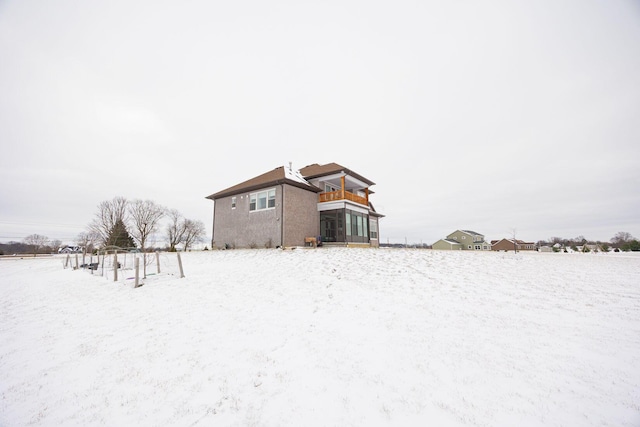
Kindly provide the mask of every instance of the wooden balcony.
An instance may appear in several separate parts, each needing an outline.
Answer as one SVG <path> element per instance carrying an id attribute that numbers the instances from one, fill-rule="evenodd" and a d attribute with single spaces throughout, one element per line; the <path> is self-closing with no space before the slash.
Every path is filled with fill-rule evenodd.
<path id="1" fill-rule="evenodd" d="M 328 202 L 334 201 L 347 200 L 364 205 L 364 206 L 368 206 L 368 201 L 366 197 L 359 196 L 350 192 L 337 190 L 339 191 L 327 192 L 319 194 L 319 203 Z"/>

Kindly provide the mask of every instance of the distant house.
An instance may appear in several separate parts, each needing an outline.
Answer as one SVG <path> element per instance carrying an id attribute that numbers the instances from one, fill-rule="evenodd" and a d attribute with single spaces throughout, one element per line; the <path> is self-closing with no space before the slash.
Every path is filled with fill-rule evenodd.
<path id="1" fill-rule="evenodd" d="M 432 245 L 432 249 L 451 250 L 477 250 L 481 251 L 486 250 L 491 250 L 491 245 L 485 241 L 484 235 L 470 230 L 456 230 L 444 239 L 439 240 Z"/>
<path id="2" fill-rule="evenodd" d="M 432 249 L 443 250 L 461 250 L 463 249 L 462 244 L 454 240 L 446 239 L 441 239 L 432 244 Z"/>
<path id="3" fill-rule="evenodd" d="M 496 251 L 511 251 L 515 249 L 517 251 L 526 250 L 530 250 L 532 251 L 536 249 L 535 243 L 531 242 L 525 242 L 521 240 L 515 239 L 517 240 L 504 238 L 500 240 L 491 240 L 491 250 Z"/>
<path id="4" fill-rule="evenodd" d="M 384 216 L 375 210 L 369 199 L 374 182 L 351 170 L 335 163 L 325 165 L 313 164 L 298 170 L 292 169 L 291 165 L 278 168 L 205 197 L 214 201 L 212 247 L 226 248 L 293 246 L 302 246 L 314 239 L 321 241 L 323 245 L 362 246 L 379 247 L 379 219 Z"/>

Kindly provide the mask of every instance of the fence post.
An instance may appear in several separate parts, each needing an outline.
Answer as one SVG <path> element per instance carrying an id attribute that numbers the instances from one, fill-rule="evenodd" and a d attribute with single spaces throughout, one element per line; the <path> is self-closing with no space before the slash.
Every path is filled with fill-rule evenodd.
<path id="1" fill-rule="evenodd" d="M 91 253 L 90 258 L 90 270 L 92 275 L 94 274 L 93 271 L 94 271 L 93 266 L 93 256 Z M 99 261 L 99 258 L 98 259 Z"/>
<path id="2" fill-rule="evenodd" d="M 159 274 L 161 273 L 160 262 L 159 251 L 156 251 L 156 258 L 157 270 L 157 274 Z"/>
<path id="3" fill-rule="evenodd" d="M 178 261 L 178 263 L 180 271 L 180 278 L 184 278 L 185 277 L 183 272 L 183 268 L 181 259 L 180 252 L 176 252 Z"/>
<path id="4" fill-rule="evenodd" d="M 76 252 L 75 257 L 75 269 L 78 269 L 79 267 L 78 259 L 78 255 Z"/>
<path id="5" fill-rule="evenodd" d="M 135 283 L 134 288 L 140 287 L 139 286 L 139 258 L 137 257 L 135 257 L 134 266 L 135 264 Z"/>
<path id="6" fill-rule="evenodd" d="M 65 270 L 68 266 L 70 261 L 70 256 L 68 253 L 67 255 L 64 266 Z"/>
<path id="7" fill-rule="evenodd" d="M 114 251 L 114 281 L 115 283 L 118 279 L 118 272 L 117 274 L 118 268 L 117 251 Z"/>

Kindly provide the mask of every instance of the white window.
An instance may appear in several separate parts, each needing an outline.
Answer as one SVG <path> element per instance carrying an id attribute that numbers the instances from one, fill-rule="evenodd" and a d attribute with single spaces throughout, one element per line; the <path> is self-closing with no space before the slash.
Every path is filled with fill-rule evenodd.
<path id="1" fill-rule="evenodd" d="M 269 209 L 275 208 L 275 189 L 272 189 L 250 194 L 250 211 L 264 210 Z"/>
<path id="2" fill-rule="evenodd" d="M 473 247 L 470 245 L 468 245 L 468 249 L 471 249 Z"/>
<path id="3" fill-rule="evenodd" d="M 237 201 L 236 197 L 232 197 L 231 200 L 231 208 L 234 209 L 236 208 L 236 201 Z"/>
<path id="4" fill-rule="evenodd" d="M 465 237 L 464 235 L 460 238 L 465 239 L 466 239 L 466 235 Z"/>
<path id="5" fill-rule="evenodd" d="M 377 221 L 372 220 L 371 222 L 370 220 L 370 238 L 373 239 L 377 239 L 378 237 L 378 232 Z"/>

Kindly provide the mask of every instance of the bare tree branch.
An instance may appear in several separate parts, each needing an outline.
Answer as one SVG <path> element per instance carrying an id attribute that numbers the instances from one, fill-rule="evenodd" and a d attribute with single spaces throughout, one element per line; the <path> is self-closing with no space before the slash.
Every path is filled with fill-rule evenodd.
<path id="1" fill-rule="evenodd" d="M 167 226 L 166 231 L 171 253 L 176 251 L 176 246 L 183 241 L 184 236 L 185 232 L 185 221 L 179 211 L 172 209 L 167 212 L 170 222 Z"/>
<path id="2" fill-rule="evenodd" d="M 106 245 L 109 239 L 110 234 L 118 221 L 125 222 L 127 210 L 127 199 L 123 197 L 116 197 L 111 200 L 101 202 L 98 206 L 98 211 L 96 214 L 94 219 L 89 226 L 89 232 L 93 233 L 99 237 L 99 241 L 102 245 Z"/>
<path id="3" fill-rule="evenodd" d="M 184 251 L 187 251 L 188 248 L 195 243 L 203 240 L 206 234 L 204 223 L 201 221 L 197 221 L 185 219 L 184 221 L 185 225 L 185 231 L 182 242 L 184 243 Z"/>
<path id="4" fill-rule="evenodd" d="M 24 238 L 24 243 L 33 247 L 34 252 L 33 253 L 35 257 L 39 250 L 48 243 L 49 239 L 48 237 L 36 234 L 32 234 Z"/>
<path id="5" fill-rule="evenodd" d="M 131 202 L 128 209 L 131 225 L 131 234 L 135 241 L 139 244 L 141 251 L 145 250 L 148 239 L 157 229 L 158 223 L 165 213 L 165 208 L 150 200 L 138 200 Z"/>

